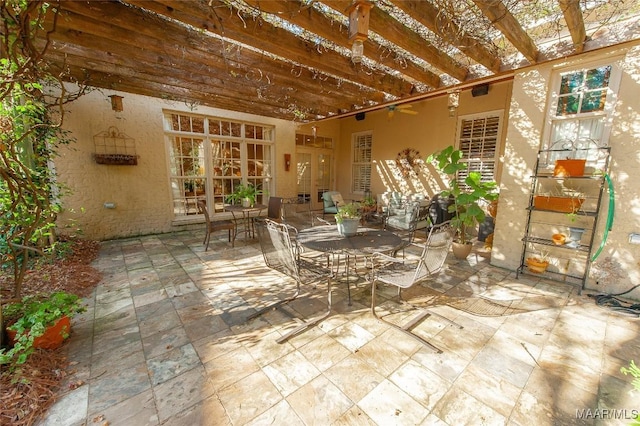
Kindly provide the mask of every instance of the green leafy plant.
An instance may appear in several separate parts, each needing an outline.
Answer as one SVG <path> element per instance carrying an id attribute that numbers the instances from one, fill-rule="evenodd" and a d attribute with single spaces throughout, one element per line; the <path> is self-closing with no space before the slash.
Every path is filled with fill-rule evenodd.
<path id="1" fill-rule="evenodd" d="M 64 292 L 55 292 L 47 296 L 24 296 L 20 302 L 8 304 L 4 307 L 5 320 L 9 324 L 6 329 L 16 331 L 16 341 L 10 350 L 0 349 L 0 364 L 23 364 L 34 350 L 33 345 L 35 338 L 42 336 L 46 328 L 53 325 L 64 316 L 71 318 L 77 314 L 86 310 L 80 298 L 76 295 Z"/>
<path id="2" fill-rule="evenodd" d="M 245 184 L 240 184 L 235 187 L 234 192 L 226 197 L 226 202 L 233 204 L 237 204 L 242 202 L 242 200 L 246 199 L 250 200 L 250 205 L 252 206 L 256 203 L 257 196 L 262 194 L 262 191 L 253 185 L 251 184 L 243 185 Z"/>
<path id="3" fill-rule="evenodd" d="M 631 383 L 635 390 L 635 391 L 640 392 L 640 368 L 635 364 L 634 360 L 631 360 L 628 368 L 626 367 L 621 367 L 620 371 L 625 375 L 630 374 L 633 378 Z M 640 414 L 635 416 L 634 421 L 629 425 L 634 426 L 640 426 Z"/>
<path id="4" fill-rule="evenodd" d="M 460 161 L 464 154 L 452 146 L 448 147 L 429 156 L 427 160 L 435 165 L 443 173 L 449 176 L 449 188 L 442 193 L 446 197 L 450 197 L 453 202 L 448 208 L 450 213 L 456 213 L 450 224 L 456 231 L 456 237 L 458 242 L 465 244 L 469 242 L 468 230 L 483 222 L 485 218 L 485 212 L 480 203 L 490 203 L 498 198 L 497 185 L 495 181 L 483 182 L 480 172 L 469 172 L 464 180 L 464 186 L 458 180 L 458 173 L 467 169 L 467 164 Z"/>
<path id="5" fill-rule="evenodd" d="M 337 224 L 343 223 L 344 219 L 360 219 L 361 215 L 358 203 L 345 203 L 339 207 L 335 216 L 336 222 Z"/>
<path id="6" fill-rule="evenodd" d="M 50 165 L 60 146 L 68 144 L 73 140 L 63 128 L 66 105 L 88 91 L 83 84 L 72 90 L 65 82 L 74 80 L 63 73 L 53 72 L 46 62 L 45 51 L 50 43 L 33 43 L 37 33 L 43 31 L 45 19 L 57 19 L 58 9 L 49 3 L 41 2 L 10 1 L 0 4 L 0 22 L 4 49 L 0 65 L 0 233 L 3 237 L 0 241 L 0 259 L 3 268 L 12 270 L 14 277 L 12 297 L 20 297 L 22 283 L 30 254 L 47 255 L 56 240 L 55 223 L 61 208 L 60 197 L 64 188 L 56 180 L 55 171 Z"/>

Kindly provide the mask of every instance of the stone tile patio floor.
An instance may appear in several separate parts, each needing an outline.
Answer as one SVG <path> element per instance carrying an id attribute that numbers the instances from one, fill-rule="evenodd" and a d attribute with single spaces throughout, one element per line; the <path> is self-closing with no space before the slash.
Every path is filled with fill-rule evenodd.
<path id="1" fill-rule="evenodd" d="M 346 284 L 334 285 L 334 312 L 325 322 L 280 345 L 275 339 L 296 323 L 278 309 L 246 323 L 244 319 L 258 307 L 279 295 L 278 288 L 291 288 L 291 281 L 265 267 L 258 243 L 239 239 L 232 249 L 220 232 L 207 252 L 202 247 L 202 232 L 193 231 L 104 242 L 95 266 L 104 272 L 104 278 L 88 301 L 89 311 L 74 320 L 72 336 L 66 346 L 71 364 L 68 382 L 84 381 L 84 385 L 62 394 L 40 425 L 160 425 L 520 425 L 629 424 L 632 413 L 640 408 L 640 394 L 631 392 L 631 378 L 619 372 L 632 359 L 640 362 L 639 320 L 595 305 L 587 290 L 580 296 L 575 287 L 530 276 L 521 276 L 489 265 L 486 257 L 473 255 L 461 262 L 451 256 L 443 273 L 428 285 L 451 302 L 486 297 L 522 307 L 519 313 L 483 316 L 445 302 L 431 309 L 465 327 L 461 330 L 432 315 L 416 330 L 445 352 L 438 354 L 374 318 L 369 310 L 370 287 L 364 280 L 352 288 L 353 306 L 346 305 Z M 306 316 L 325 308 L 326 284 L 310 287 L 292 306 Z M 396 308 L 393 289 L 382 289 L 382 308 Z"/>

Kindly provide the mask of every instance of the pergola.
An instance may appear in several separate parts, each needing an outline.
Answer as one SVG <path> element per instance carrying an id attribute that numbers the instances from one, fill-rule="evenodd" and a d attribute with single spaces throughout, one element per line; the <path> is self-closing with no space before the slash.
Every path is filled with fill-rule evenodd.
<path id="1" fill-rule="evenodd" d="M 511 77 L 513 71 L 530 65 L 578 54 L 635 38 L 640 26 L 636 17 L 640 7 L 636 2 L 611 1 L 545 0 L 526 2 L 515 0 L 379 0 L 370 2 L 345 0 L 304 1 L 262 0 L 159 0 L 61 1 L 58 16 L 51 14 L 45 25 L 41 42 L 48 36 L 47 60 L 75 80 L 91 86 L 184 102 L 188 105 L 202 105 L 290 120 L 306 122 L 383 108 L 393 109 L 412 100 L 444 94 Z M 363 41 L 363 58 L 351 52 L 354 40 Z"/>

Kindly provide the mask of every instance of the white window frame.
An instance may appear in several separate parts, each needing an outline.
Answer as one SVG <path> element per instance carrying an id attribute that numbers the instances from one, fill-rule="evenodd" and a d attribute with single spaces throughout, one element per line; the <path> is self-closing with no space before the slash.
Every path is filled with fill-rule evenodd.
<path id="1" fill-rule="evenodd" d="M 547 114 L 543 136 L 541 143 L 541 149 L 559 149 L 564 139 L 569 143 L 578 143 L 578 147 L 585 145 L 583 139 L 592 140 L 597 146 L 604 147 L 609 146 L 609 141 L 612 117 L 615 110 L 621 76 L 621 71 L 618 58 L 577 64 L 556 69 L 550 83 Z M 565 75 L 598 68 L 611 65 L 611 69 L 604 108 L 598 111 L 561 115 L 557 115 L 557 106 L 560 95 L 561 79 Z M 577 134 L 572 138 L 565 139 L 559 138 L 553 139 L 558 125 L 590 121 L 601 119 L 601 126 L 593 126 L 589 139 L 582 135 Z M 546 160 L 551 164 L 556 159 L 551 157 Z M 577 124 L 576 128 L 585 129 L 585 127 Z"/>
<path id="2" fill-rule="evenodd" d="M 468 165 L 475 163 L 479 165 L 476 167 L 467 167 L 468 172 L 475 171 L 480 171 L 483 177 L 481 181 L 496 181 L 497 179 L 500 153 L 502 148 L 502 132 L 504 125 L 504 110 L 495 110 L 485 112 L 459 116 L 458 118 L 456 132 L 456 144 L 457 148 L 463 151 L 463 158 L 459 161 Z M 463 124 L 465 121 L 482 120 L 486 120 L 494 117 L 498 119 L 497 130 L 495 135 L 495 147 L 493 155 L 488 157 L 483 155 L 470 157 L 463 146 L 463 138 L 467 139 L 463 133 Z M 492 163 L 492 169 L 491 177 L 487 177 L 482 171 L 485 163 Z M 466 187 L 464 180 L 467 175 L 459 173 L 457 177 L 459 183 L 462 187 Z M 482 144 L 484 144 L 485 136 L 483 136 Z"/>
<path id="3" fill-rule="evenodd" d="M 166 158 L 171 204 L 174 215 L 174 220 L 179 221 L 202 217 L 195 208 L 196 200 L 205 199 L 211 216 L 222 213 L 223 209 L 216 207 L 224 203 L 225 193 L 221 194 L 214 190 L 215 183 L 223 179 L 230 180 L 232 186 L 240 183 L 245 184 L 263 181 L 263 192 L 262 197 L 265 201 L 273 191 L 274 185 L 273 173 L 275 169 L 275 126 L 220 117 L 216 117 L 179 111 L 163 110 Z M 197 176 L 197 180 L 204 181 L 204 195 L 195 194 L 187 196 L 178 183 L 185 180 L 185 175 L 171 173 L 174 159 L 173 142 L 176 137 L 197 139 L 202 141 L 202 152 L 199 157 L 201 162 L 200 168 L 202 172 Z M 212 147 L 212 142 L 221 141 L 239 147 L 240 151 L 238 159 L 240 175 L 222 176 L 214 171 L 214 153 Z M 259 176 L 250 175 L 248 147 L 252 145 L 262 145 L 270 151 L 264 153 L 264 159 L 260 159 L 263 169 L 263 174 Z M 172 116 L 177 114 L 182 117 L 187 117 L 191 119 L 204 120 L 203 133 L 173 129 Z M 236 135 L 222 135 L 213 130 L 215 126 L 209 125 L 218 122 L 230 123 L 239 127 L 240 133 Z M 261 128 L 263 135 L 262 139 L 248 136 L 245 131 L 250 128 Z"/>
<path id="4" fill-rule="evenodd" d="M 353 133 L 351 140 L 351 190 L 352 194 L 363 195 L 371 190 L 371 177 L 373 165 L 372 148 L 373 150 L 373 131 L 368 131 Z M 357 160 L 355 153 L 359 143 L 369 143 L 369 161 L 362 162 Z M 367 172 L 368 168 L 368 176 L 364 177 L 361 175 Z M 363 184 L 358 185 L 356 181 L 364 181 Z"/>

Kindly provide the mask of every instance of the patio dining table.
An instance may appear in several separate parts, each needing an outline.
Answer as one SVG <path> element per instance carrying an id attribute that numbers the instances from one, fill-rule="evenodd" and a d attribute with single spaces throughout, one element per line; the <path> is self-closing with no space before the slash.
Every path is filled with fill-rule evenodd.
<path id="1" fill-rule="evenodd" d="M 355 236 L 344 236 L 339 233 L 336 225 L 326 225 L 324 226 L 318 226 L 300 230 L 297 236 L 298 243 L 304 247 L 314 250 L 339 256 L 344 253 L 346 260 L 347 284 L 348 296 L 348 302 L 351 306 L 351 299 L 348 274 L 349 270 L 350 257 L 356 255 L 369 256 L 377 252 L 392 252 L 402 245 L 402 239 L 391 231 L 369 228 L 359 228 Z"/>
<path id="2" fill-rule="evenodd" d="M 225 211 L 231 211 L 237 226 L 242 225 L 246 239 L 250 237 L 254 239 L 255 235 L 254 218 L 259 215 L 261 211 L 266 209 L 268 206 L 261 204 L 254 204 L 253 206 L 247 207 L 240 205 L 229 205 L 225 206 Z"/>

